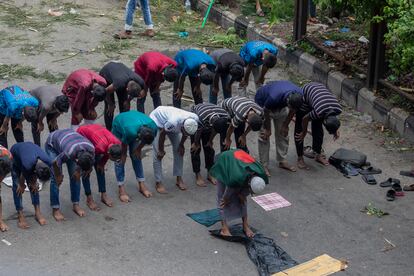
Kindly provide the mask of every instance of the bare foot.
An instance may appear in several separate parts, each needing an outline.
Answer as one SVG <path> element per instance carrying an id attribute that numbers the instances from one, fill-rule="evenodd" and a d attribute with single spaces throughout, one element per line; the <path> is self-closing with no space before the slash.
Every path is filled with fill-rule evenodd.
<path id="1" fill-rule="evenodd" d="M 204 180 L 200 173 L 197 173 L 196 176 L 196 182 L 197 186 L 202 187 L 206 187 L 207 185 Z"/>
<path id="2" fill-rule="evenodd" d="M 304 169 L 309 170 L 309 168 L 305 162 L 304 163 L 303 157 L 302 159 L 298 159 L 297 164 L 298 168 L 300 169 Z"/>
<path id="3" fill-rule="evenodd" d="M 40 224 L 39 225 L 43 226 L 47 224 L 47 221 L 46 220 L 41 213 L 37 213 L 36 215 L 35 213 L 35 217 L 36 221 Z"/>
<path id="4" fill-rule="evenodd" d="M 52 211 L 53 217 L 54 217 L 56 221 L 61 222 L 59 221 L 64 221 L 65 219 L 62 213 L 61 213 L 60 209 L 53 209 L 53 213 Z"/>
<path id="5" fill-rule="evenodd" d="M 8 231 L 8 226 L 2 221 L 4 220 L 0 220 L 0 230 L 1 232 L 5 232 Z"/>
<path id="6" fill-rule="evenodd" d="M 127 193 L 126 193 L 124 185 L 120 185 L 122 186 L 119 186 L 119 198 L 121 202 L 126 203 L 130 202 L 131 201 Z"/>
<path id="7" fill-rule="evenodd" d="M 186 186 L 181 179 L 179 180 L 177 180 L 176 185 L 181 191 L 187 190 L 187 187 Z"/>
<path id="8" fill-rule="evenodd" d="M 168 193 L 165 188 L 163 184 L 161 183 L 156 183 L 156 191 L 161 194 L 166 194 Z"/>
<path id="9" fill-rule="evenodd" d="M 19 213 L 18 216 L 18 227 L 22 229 L 28 229 L 30 226 L 27 222 L 23 214 L 21 213 Z"/>
<path id="10" fill-rule="evenodd" d="M 326 157 L 320 154 L 319 154 L 315 156 L 315 160 L 319 163 L 320 163 L 325 166 L 328 166 L 329 164 L 328 160 L 325 158 Z"/>
<path id="11" fill-rule="evenodd" d="M 271 176 L 269 169 L 266 167 L 264 167 L 265 174 L 269 177 Z"/>
<path id="12" fill-rule="evenodd" d="M 84 217 L 85 215 L 85 211 L 78 205 L 80 204 L 73 204 L 73 211 L 80 217 Z"/>
<path id="13" fill-rule="evenodd" d="M 220 232 L 220 235 L 225 236 L 232 236 L 232 235 L 229 230 L 228 228 L 223 227 Z"/>
<path id="14" fill-rule="evenodd" d="M 250 228 L 251 227 L 245 226 L 244 225 L 243 230 L 245 234 L 248 238 L 252 238 L 255 234 L 254 233 Z"/>
<path id="15" fill-rule="evenodd" d="M 112 207 L 113 205 L 113 201 L 108 197 L 106 193 L 102 193 L 101 196 L 101 202 L 108 206 L 108 207 Z"/>
<path id="16" fill-rule="evenodd" d="M 88 197 L 87 195 L 87 201 L 86 199 L 87 206 L 88 206 L 90 210 L 95 211 L 99 211 L 100 209 L 94 200 L 92 196 L 93 195 L 89 195 Z"/>
<path id="17" fill-rule="evenodd" d="M 148 198 L 152 197 L 152 193 L 149 191 L 144 182 L 139 182 L 138 185 L 139 192 L 145 197 Z"/>
<path id="18" fill-rule="evenodd" d="M 209 175 L 207 178 L 208 181 L 213 185 L 217 185 L 217 180 L 216 179 Z"/>
<path id="19" fill-rule="evenodd" d="M 295 166 L 291 166 L 287 161 L 283 161 L 279 163 L 279 167 L 287 170 L 292 172 L 296 172 L 296 168 Z"/>

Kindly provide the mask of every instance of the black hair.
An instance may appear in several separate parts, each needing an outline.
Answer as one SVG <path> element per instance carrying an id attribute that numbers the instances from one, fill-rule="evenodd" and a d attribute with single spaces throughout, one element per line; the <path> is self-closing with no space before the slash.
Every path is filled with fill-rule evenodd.
<path id="1" fill-rule="evenodd" d="M 241 65 L 237 63 L 233 63 L 235 64 L 230 65 L 230 67 L 229 71 L 231 76 L 234 81 L 241 81 L 244 75 L 244 67 Z"/>
<path id="2" fill-rule="evenodd" d="M 4 157 L 0 158 L 0 176 L 3 177 L 7 175 L 11 171 L 12 161 L 7 157 Z"/>
<path id="3" fill-rule="evenodd" d="M 164 73 L 164 77 L 166 81 L 171 82 L 175 82 L 178 77 L 178 71 L 174 68 L 170 66 L 169 66 L 165 68 Z"/>
<path id="4" fill-rule="evenodd" d="M 339 129 L 341 124 L 340 123 L 339 118 L 338 120 L 337 116 L 332 115 L 328 115 L 325 119 L 323 123 L 329 134 L 334 135 L 332 134 L 336 134 L 337 130 Z"/>
<path id="5" fill-rule="evenodd" d="M 38 118 L 37 109 L 34 107 L 30 106 L 26 106 L 23 111 L 24 115 L 24 117 L 27 121 L 33 123 L 31 122 L 36 122 Z"/>
<path id="6" fill-rule="evenodd" d="M 142 126 L 139 131 L 138 134 L 139 140 L 140 138 L 141 143 L 148 145 L 152 143 L 154 139 L 154 133 L 152 129 L 148 127 L 144 126 Z"/>
<path id="7" fill-rule="evenodd" d="M 89 171 L 92 167 L 94 163 L 93 156 L 92 154 L 86 151 L 80 151 L 77 157 L 77 164 L 81 169 L 83 171 Z"/>
<path id="8" fill-rule="evenodd" d="M 39 180 L 44 182 L 49 180 L 51 175 L 49 167 L 44 163 L 42 162 L 37 162 L 36 166 L 35 167 L 35 171 L 36 175 Z"/>
<path id="9" fill-rule="evenodd" d="M 121 145 L 117 144 L 112 145 L 109 149 L 109 154 L 112 158 L 116 159 L 120 159 L 122 154 L 122 149 Z"/>
<path id="10" fill-rule="evenodd" d="M 104 100 L 106 96 L 106 92 L 105 87 L 101 86 L 103 85 L 95 84 L 92 90 L 92 92 L 94 99 L 95 99 L 99 102 L 103 101 Z"/>
<path id="11" fill-rule="evenodd" d="M 67 96 L 65 95 L 60 95 L 62 96 L 58 96 L 55 101 L 55 106 L 56 108 L 59 112 L 64 113 L 68 112 L 69 108 L 69 100 Z"/>
<path id="12" fill-rule="evenodd" d="M 215 132 L 218 133 L 222 134 L 226 132 L 228 128 L 228 125 L 229 119 L 225 117 L 215 117 L 214 119 L 213 117 L 212 125 Z"/>
<path id="13" fill-rule="evenodd" d="M 210 70 L 206 67 L 200 71 L 200 79 L 202 83 L 206 85 L 210 85 L 212 84 L 214 79 L 215 73 Z"/>
<path id="14" fill-rule="evenodd" d="M 131 80 L 132 81 L 129 81 L 127 86 L 128 88 L 128 93 L 131 98 L 133 98 L 138 97 L 142 89 L 141 85 L 135 81 Z"/>
<path id="15" fill-rule="evenodd" d="M 253 131 L 259 131 L 261 129 L 263 122 L 262 118 L 258 115 L 257 114 L 253 114 L 248 120 L 248 123 L 252 130 Z"/>
<path id="16" fill-rule="evenodd" d="M 268 68 L 272 68 L 276 65 L 277 61 L 277 58 L 275 54 L 268 52 L 270 53 L 265 54 L 263 64 Z"/>
<path id="17" fill-rule="evenodd" d="M 287 103 L 289 107 L 295 110 L 299 110 L 303 103 L 303 95 L 297 92 L 293 92 L 288 96 L 287 101 Z"/>

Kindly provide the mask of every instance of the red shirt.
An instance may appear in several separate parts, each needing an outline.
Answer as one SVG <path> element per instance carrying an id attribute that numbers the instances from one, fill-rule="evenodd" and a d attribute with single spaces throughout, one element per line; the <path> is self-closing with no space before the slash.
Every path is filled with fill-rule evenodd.
<path id="1" fill-rule="evenodd" d="M 144 79 L 145 84 L 151 89 L 159 82 L 163 82 L 164 79 L 162 74 L 166 67 L 172 65 L 173 68 L 176 68 L 177 64 L 174 60 L 163 54 L 158 52 L 146 52 L 139 57 L 134 63 L 135 72 Z"/>
<path id="2" fill-rule="evenodd" d="M 63 86 L 62 93 L 68 97 L 70 102 L 71 108 L 73 113 L 85 113 L 83 109 L 90 110 L 94 110 L 97 104 L 93 102 L 93 97 L 91 91 L 95 82 L 101 85 L 106 87 L 107 84 L 105 79 L 101 76 L 95 72 L 87 69 L 80 69 L 71 73 L 66 80 Z"/>
<path id="3" fill-rule="evenodd" d="M 121 144 L 120 140 L 115 137 L 111 132 L 104 127 L 100 125 L 94 124 L 89 125 L 85 125 L 81 126 L 77 129 L 77 132 L 86 138 L 94 145 L 95 149 L 95 156 L 103 155 L 103 159 L 99 162 L 104 166 L 108 160 L 109 156 L 108 151 L 111 146 L 115 144 Z"/>

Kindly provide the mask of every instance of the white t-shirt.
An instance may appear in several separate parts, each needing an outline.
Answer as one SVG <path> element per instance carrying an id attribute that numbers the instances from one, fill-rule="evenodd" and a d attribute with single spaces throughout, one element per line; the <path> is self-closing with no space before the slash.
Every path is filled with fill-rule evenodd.
<path id="1" fill-rule="evenodd" d="M 159 106 L 149 114 L 150 117 L 156 124 L 158 128 L 164 128 L 166 132 L 172 132 L 176 133 L 181 132 L 181 129 L 185 120 L 191 118 L 199 122 L 199 117 L 194 113 L 190 112 L 170 106 Z"/>

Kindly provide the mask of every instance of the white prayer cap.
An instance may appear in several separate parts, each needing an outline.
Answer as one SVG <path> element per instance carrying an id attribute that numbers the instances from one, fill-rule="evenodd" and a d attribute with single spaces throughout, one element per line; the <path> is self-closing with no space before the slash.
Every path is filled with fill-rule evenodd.
<path id="1" fill-rule="evenodd" d="M 253 193 L 257 194 L 263 191 L 265 187 L 265 182 L 261 177 L 255 176 L 251 179 L 250 183 L 251 189 Z"/>
<path id="2" fill-rule="evenodd" d="M 198 126 L 198 124 L 195 119 L 189 118 L 184 121 L 184 129 L 186 133 L 190 135 L 194 135 L 196 133 Z"/>

